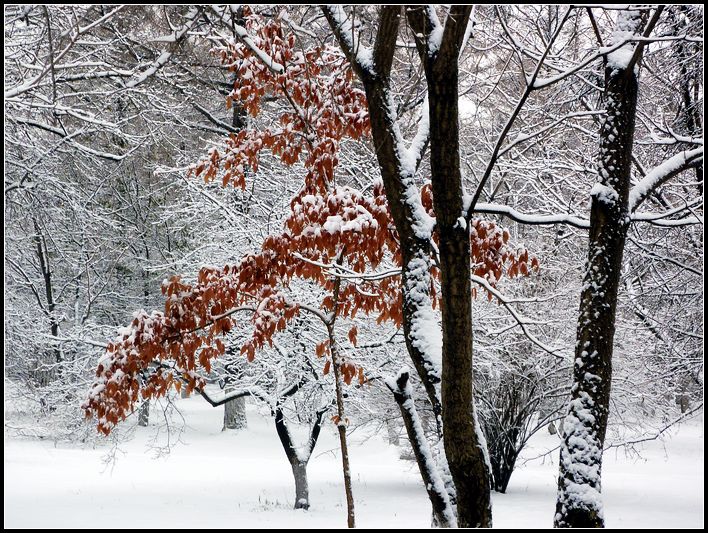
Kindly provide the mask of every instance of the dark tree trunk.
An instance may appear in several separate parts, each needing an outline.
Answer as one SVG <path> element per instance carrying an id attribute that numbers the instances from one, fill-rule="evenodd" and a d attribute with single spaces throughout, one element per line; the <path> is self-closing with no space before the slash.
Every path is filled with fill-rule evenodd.
<path id="1" fill-rule="evenodd" d="M 421 59 L 424 63 L 428 87 L 431 176 L 437 233 L 439 238 L 442 304 L 443 355 L 442 376 L 442 411 L 445 451 L 451 474 L 456 488 L 458 523 L 460 527 L 491 527 L 492 520 L 491 511 L 490 475 L 486 454 L 486 446 L 475 414 L 472 359 L 473 349 L 469 228 L 464 217 L 463 189 L 459 158 L 458 65 L 459 54 L 471 10 L 470 6 L 452 7 L 446 20 L 442 38 L 436 49 L 430 49 L 427 38 L 433 31 L 432 22 L 426 13 L 426 8 L 408 8 L 408 21 L 417 36 L 416 40 Z"/>
<path id="2" fill-rule="evenodd" d="M 429 228 L 424 227 L 420 217 L 422 208 L 414 181 L 418 161 L 411 165 L 402 152 L 403 141 L 390 104 L 390 74 L 401 16 L 401 6 L 385 5 L 381 10 L 374 51 L 374 68 L 369 70 L 361 68 L 354 59 L 348 44 L 348 37 L 337 30 L 337 23 L 328 10 L 324 8 L 324 13 L 363 83 L 367 97 L 373 142 L 391 214 L 399 236 L 401 250 L 403 298 L 402 322 L 407 351 L 424 387 L 435 415 L 438 435 L 442 436 L 441 403 L 437 386 L 440 382 L 440 369 L 425 346 L 425 336 L 429 334 L 423 325 L 429 314 L 431 305 L 430 290 L 431 233 Z M 424 470 L 426 465 L 418 465 Z"/>
<path id="3" fill-rule="evenodd" d="M 294 509 L 309 509 L 310 505 L 309 500 L 309 494 L 307 474 L 306 467 L 307 469 L 307 464 L 302 462 L 291 463 L 292 470 L 295 482 L 295 488 L 296 492 Z"/>
<path id="4" fill-rule="evenodd" d="M 53 337 L 58 337 L 59 333 L 59 325 L 55 315 L 56 303 L 54 299 L 52 277 L 45 237 L 42 232 L 37 220 L 33 218 L 35 233 L 33 238 L 35 242 L 40 268 L 44 283 L 47 315 L 50 322 L 50 332 Z M 53 351 L 54 362 L 61 363 L 63 358 L 58 343 Z M 46 372 L 45 385 L 49 382 L 51 376 L 52 378 L 55 372 L 40 370 L 40 372 Z"/>
<path id="5" fill-rule="evenodd" d="M 288 428 L 282 410 L 279 405 L 275 410 L 275 419 L 276 430 L 291 467 L 295 483 L 295 498 L 294 509 L 302 509 L 306 510 L 310 508 L 308 483 L 307 474 L 307 467 L 309 459 L 318 439 L 322 427 L 323 419 L 326 409 L 323 409 L 317 412 L 314 424 L 307 443 L 302 452 L 298 452 Z"/>
<path id="6" fill-rule="evenodd" d="M 435 208 L 443 213 L 442 254 L 449 256 L 443 262 L 443 299 L 451 300 L 443 308 L 443 340 L 442 401 L 435 386 L 441 381 L 440 369 L 424 346 L 421 325 L 429 314 L 430 300 L 431 231 L 423 214 L 414 178 L 422 152 L 414 154 L 418 160 L 410 161 L 396 121 L 395 111 L 390 104 L 390 74 L 401 15 L 400 6 L 385 6 L 381 9 L 373 56 L 373 69 L 357 63 L 349 35 L 342 31 L 332 13 L 325 8 L 324 12 L 362 81 L 366 92 L 373 139 L 391 213 L 399 235 L 402 255 L 403 309 L 403 327 L 409 354 L 425 388 L 437 419 L 439 433 L 450 423 L 449 429 L 444 431 L 447 460 L 457 492 L 459 526 L 491 526 L 489 474 L 484 457 L 484 446 L 474 412 L 472 385 L 471 291 L 469 273 L 469 236 L 466 223 L 456 225 L 458 218 L 463 217 L 461 179 L 459 167 L 457 61 L 471 10 L 470 6 L 452 8 L 446 21 L 444 34 L 438 51 L 430 55 L 427 49 L 420 52 L 429 77 L 430 112 L 430 143 L 438 145 L 432 149 L 433 180 L 440 192 Z M 418 44 L 431 33 L 429 26 L 419 33 L 410 14 L 417 11 L 424 19 L 427 14 L 414 8 L 406 8 Z M 453 204 L 441 207 L 437 204 L 447 201 L 445 187 L 452 186 Z M 439 65 L 432 73 L 432 63 Z"/>
<path id="7" fill-rule="evenodd" d="M 275 420 L 276 430 L 289 462 L 293 473 L 296 491 L 294 509 L 309 509 L 309 495 L 307 477 L 307 460 L 303 460 L 298 453 L 288 429 L 283 416 L 282 410 L 278 407 L 275 411 Z"/>
<path id="8" fill-rule="evenodd" d="M 562 428 L 558 497 L 554 522 L 556 527 L 604 527 L 601 499 L 601 478 L 602 456 L 608 417 L 612 372 L 612 360 L 617 298 L 626 234 L 629 222 L 628 201 L 637 97 L 637 78 L 633 68 L 621 68 L 609 60 L 605 72 L 605 97 L 607 113 L 600 131 L 600 183 L 593 188 L 592 194 L 588 259 L 581 297 L 570 404 Z"/>
<path id="9" fill-rule="evenodd" d="M 692 53 L 688 44 L 679 41 L 676 46 L 676 54 L 679 60 L 680 72 L 681 94 L 684 107 L 683 111 L 686 130 L 689 135 L 694 136 L 700 136 L 702 128 L 701 111 L 701 107 L 699 103 L 699 98 L 696 98 L 700 85 L 700 78 L 696 80 L 696 73 L 688 71 L 688 66 Z M 703 196 L 703 164 L 695 166 L 695 173 L 697 186 L 699 194 Z M 689 6 L 678 6 L 677 11 L 685 16 L 686 20 L 690 20 Z M 677 19 L 679 17 L 674 17 L 677 23 L 682 24 Z M 694 54 L 699 50 L 693 50 Z"/>
<path id="10" fill-rule="evenodd" d="M 489 476 L 480 439 L 474 409 L 472 358 L 472 331 L 469 230 L 463 217 L 462 193 L 459 160 L 457 101 L 458 101 L 456 68 L 454 76 L 442 76 L 429 86 L 431 133 L 431 164 L 433 191 L 440 250 L 443 342 L 442 393 L 445 450 L 457 491 L 459 527 L 489 527 L 491 523 L 491 507 L 489 489 Z"/>

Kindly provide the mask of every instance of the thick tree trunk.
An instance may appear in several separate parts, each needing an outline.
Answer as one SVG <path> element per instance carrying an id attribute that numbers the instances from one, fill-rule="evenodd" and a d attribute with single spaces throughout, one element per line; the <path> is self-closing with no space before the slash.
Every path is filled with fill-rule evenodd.
<path id="1" fill-rule="evenodd" d="M 416 197 L 411 198 L 409 192 L 414 176 L 400 159 L 399 148 L 389 113 L 387 80 L 376 78 L 365 83 L 374 143 L 390 210 L 399 235 L 402 258 L 403 328 L 408 354 L 420 378 L 437 419 L 441 416 L 442 408 L 437 385 L 441 382 L 440 370 L 426 348 L 425 338 L 430 332 L 423 331 L 430 313 L 431 304 L 430 293 L 431 279 L 430 275 L 431 235 L 419 227 L 419 215 L 416 211 L 420 204 Z"/>
<path id="2" fill-rule="evenodd" d="M 472 354 L 473 335 L 472 331 L 469 230 L 463 217 L 462 190 L 459 162 L 456 67 L 454 76 L 444 77 L 429 85 L 431 133 L 431 163 L 433 190 L 440 251 L 443 344 L 442 395 L 445 451 L 457 492 L 458 519 L 460 527 L 491 527 L 490 481 L 483 442 L 475 415 L 473 387 Z"/>
<path id="3" fill-rule="evenodd" d="M 224 421 L 222 431 L 228 429 L 233 429 L 238 430 L 247 428 L 246 405 L 246 397 L 244 396 L 228 401 L 224 406 Z M 228 389 L 225 394 L 228 394 Z"/>
<path id="4" fill-rule="evenodd" d="M 396 120 L 396 111 L 392 104 L 390 88 L 390 74 L 401 17 L 401 6 L 385 5 L 381 10 L 375 45 L 373 70 L 362 70 L 353 62 L 366 91 L 373 143 L 383 182 L 390 211 L 399 236 L 402 259 L 403 311 L 403 329 L 408 353 L 425 389 L 436 417 L 440 418 L 441 408 L 439 392 L 435 386 L 440 383 L 439 353 L 432 354 L 429 344 L 430 331 L 426 329 L 430 315 L 430 269 L 432 226 L 422 207 L 415 178 L 419 160 L 413 162 L 408 154 Z M 352 53 L 345 41 L 349 38 L 336 31 L 337 24 L 325 8 L 325 15 L 335 30 L 345 52 Z M 423 156 L 422 148 L 418 155 Z"/>
<path id="5" fill-rule="evenodd" d="M 612 360 L 617 298 L 626 234 L 629 222 L 628 201 L 637 95 L 637 78 L 633 68 L 623 68 L 610 57 L 605 72 L 605 96 L 607 113 L 600 131 L 600 182 L 593 187 L 592 196 L 588 259 L 581 297 L 570 404 L 562 428 L 558 497 L 554 522 L 556 527 L 604 527 L 601 497 L 601 478 L 602 456 L 608 417 L 612 372 Z M 622 29 L 637 32 L 640 15 L 621 14 L 619 24 L 625 25 Z"/>
<path id="6" fill-rule="evenodd" d="M 422 208 L 415 176 L 427 142 L 427 135 L 419 136 L 415 150 L 409 151 L 400 132 L 390 90 L 390 74 L 402 11 L 400 6 L 387 5 L 381 8 L 377 33 L 373 53 L 373 69 L 357 62 L 348 31 L 340 26 L 332 11 L 325 8 L 324 13 L 363 83 L 366 92 L 373 140 L 391 214 L 399 234 L 402 259 L 403 328 L 409 355 L 425 389 L 435 415 L 439 436 L 443 433 L 442 415 L 443 409 L 440 394 L 441 370 L 439 360 L 441 346 L 431 342 L 430 333 L 437 326 L 432 319 L 430 291 L 431 283 L 432 222 Z M 459 51 L 470 10 L 467 6 L 458 18 L 461 23 L 455 28 L 454 46 Z M 458 471 L 465 466 L 449 464 L 450 471 Z M 463 444 L 477 450 L 474 439 Z M 468 414 L 474 420 L 470 394 Z M 453 102 L 457 103 L 456 70 Z M 448 493 L 454 501 L 454 489 L 450 483 Z M 455 131 L 457 127 L 457 114 L 454 115 Z M 469 247 L 464 252 L 469 262 Z M 489 494 L 488 475 L 485 493 Z M 449 432 L 456 433 L 457 429 L 454 425 Z M 456 137 L 452 142 L 457 146 L 458 141 Z M 442 144 L 447 143 L 449 139 L 442 139 Z M 419 464 L 419 468 L 426 469 L 425 465 Z"/>
<path id="7" fill-rule="evenodd" d="M 471 8 L 458 6 L 451 9 L 446 21 L 442 38 L 436 49 L 431 49 L 429 40 L 424 41 L 418 36 L 418 48 L 425 66 L 428 89 L 430 135 L 430 159 L 432 188 L 440 255 L 443 348 L 442 353 L 442 414 L 446 457 L 456 489 L 458 522 L 460 527 L 491 527 L 492 521 L 491 509 L 490 475 L 486 446 L 475 412 L 472 363 L 473 345 L 471 298 L 470 244 L 469 229 L 464 217 L 463 190 L 459 159 L 458 64 L 459 53 Z M 431 21 L 422 9 L 416 12 L 409 9 L 409 22 L 415 31 L 428 38 L 432 30 Z"/>
<path id="8" fill-rule="evenodd" d="M 311 448 L 303 455 L 299 454 L 286 425 L 282 410 L 278 406 L 275 411 L 275 428 L 278 433 L 280 440 L 293 472 L 293 477 L 295 480 L 295 502 L 294 509 L 310 509 L 310 495 L 307 483 L 307 464 L 310 457 L 310 453 L 314 445 L 311 437 L 310 442 Z M 321 418 L 318 418 L 316 424 L 321 426 Z M 319 436 L 319 427 L 316 432 Z M 316 435 L 314 441 L 318 441 Z"/>
<path id="9" fill-rule="evenodd" d="M 309 494 L 307 474 L 306 467 L 307 469 L 307 463 L 299 462 L 295 462 L 291 464 L 295 483 L 296 494 L 295 499 L 294 509 L 309 509 L 310 504 L 309 501 Z"/>

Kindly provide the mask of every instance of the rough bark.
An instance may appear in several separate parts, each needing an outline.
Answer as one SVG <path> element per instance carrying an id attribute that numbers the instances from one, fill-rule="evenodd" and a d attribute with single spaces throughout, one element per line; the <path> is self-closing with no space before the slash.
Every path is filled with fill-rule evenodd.
<path id="1" fill-rule="evenodd" d="M 335 30 L 343 49 L 349 56 L 353 67 L 362 81 L 367 97 L 373 142 L 391 214 L 399 236 L 402 259 L 403 313 L 403 329 L 408 353 L 425 389 L 437 419 L 442 411 L 439 394 L 435 387 L 440 381 L 439 371 L 431 361 L 424 349 L 416 341 L 416 326 L 426 314 L 430 306 L 429 290 L 430 284 L 429 264 L 431 255 L 430 235 L 417 226 L 420 203 L 418 197 L 408 194 L 413 184 L 415 169 L 411 169 L 403 160 L 399 150 L 402 142 L 390 106 L 390 72 L 401 15 L 401 6 L 382 6 L 374 51 L 374 67 L 371 71 L 359 68 L 342 36 Z M 334 29 L 336 23 L 325 9 L 325 15 Z"/>
<path id="2" fill-rule="evenodd" d="M 570 405 L 563 423 L 557 505 L 554 523 L 555 527 L 604 527 L 601 499 L 601 478 L 602 454 L 607 426 L 611 385 L 613 345 L 617 299 L 625 240 L 629 222 L 628 201 L 638 84 L 634 68 L 621 68 L 609 60 L 605 72 L 605 96 L 607 113 L 600 131 L 600 183 L 593 188 L 592 194 L 588 258 L 581 296 Z"/>
<path id="3" fill-rule="evenodd" d="M 463 190 L 459 159 L 458 64 L 459 54 L 471 10 L 471 6 L 454 6 L 446 19 L 443 35 L 437 49 L 431 48 L 428 36 L 432 33 L 433 23 L 425 8 L 408 8 L 408 21 L 417 36 L 417 46 L 425 68 L 428 90 L 430 133 L 430 154 L 431 176 L 439 249 L 441 278 L 443 347 L 442 354 L 442 414 L 446 457 L 457 492 L 457 511 L 459 527 L 491 527 L 490 473 L 486 456 L 486 447 L 475 412 L 472 363 L 473 347 L 469 229 L 464 217 Z"/>
<path id="4" fill-rule="evenodd" d="M 448 431 L 444 431 L 447 460 L 457 490 L 458 522 L 461 527 L 491 525 L 489 474 L 484 455 L 485 447 L 474 412 L 471 365 L 472 346 L 471 325 L 471 292 L 469 272 L 469 236 L 466 223 L 456 228 L 457 219 L 463 216 L 459 152 L 457 100 L 457 61 L 471 10 L 469 6 L 451 8 L 439 50 L 432 54 L 420 51 L 427 75 L 436 60 L 439 67 L 429 81 L 430 112 L 430 143 L 432 148 L 434 133 L 436 147 L 431 149 L 434 194 L 439 193 L 435 208 L 440 228 L 439 204 L 447 200 L 446 186 L 451 185 L 455 203 L 441 207 L 445 213 L 455 212 L 451 224 L 444 214 L 441 254 L 449 255 L 443 262 L 443 299 L 461 301 L 443 304 L 443 346 L 442 401 L 435 387 L 442 378 L 418 339 L 418 326 L 427 315 L 429 304 L 431 241 L 430 229 L 422 227 L 417 190 L 413 181 L 416 169 L 401 156 L 404 146 L 396 122 L 395 112 L 390 105 L 390 72 L 401 13 L 399 6 L 384 6 L 381 10 L 373 53 L 373 69 L 358 63 L 350 38 L 328 9 L 324 11 L 343 49 L 348 55 L 366 90 L 373 139 L 391 213 L 399 234 L 402 253 L 403 307 L 403 327 L 409 354 L 427 392 L 438 419 L 439 432 L 450 423 Z M 433 30 L 426 9 L 406 8 L 418 46 Z M 422 14 L 424 28 L 417 28 L 412 12 Z"/>
<path id="5" fill-rule="evenodd" d="M 246 405 L 246 396 L 236 398 L 228 402 L 224 406 L 224 421 L 222 430 L 233 429 L 238 430 L 247 428 Z M 226 394 L 231 391 L 225 390 Z"/>

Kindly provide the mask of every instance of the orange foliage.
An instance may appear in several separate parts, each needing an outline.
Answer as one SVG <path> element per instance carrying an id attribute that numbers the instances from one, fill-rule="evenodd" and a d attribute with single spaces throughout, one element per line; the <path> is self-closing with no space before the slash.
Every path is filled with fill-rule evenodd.
<path id="1" fill-rule="evenodd" d="M 300 306 L 286 297 L 286 290 L 294 278 L 311 281 L 332 295 L 334 282 L 327 272 L 335 257 L 354 275 L 379 266 L 386 257 L 400 267 L 401 257 L 397 234 L 390 215 L 382 182 L 376 181 L 369 196 L 349 187 L 333 186 L 340 141 L 345 137 L 356 139 L 370 133 L 364 93 L 352 85 L 352 73 L 340 50 L 315 48 L 302 52 L 295 48 L 293 34 L 284 34 L 278 18 L 262 23 L 244 7 L 248 26 L 257 45 L 286 67 L 283 73 L 272 72 L 244 45 L 236 42 L 221 52 L 223 61 L 239 74 L 228 104 L 238 103 L 255 117 L 266 94 L 275 94 L 290 101 L 295 110 L 280 115 L 280 130 L 244 130 L 228 138 L 222 155 L 216 149 L 189 170 L 209 181 L 223 170 L 223 183 L 244 187 L 246 169 L 257 170 L 260 150 L 268 149 L 290 166 L 304 157 L 304 188 L 292 201 L 282 234 L 267 236 L 259 252 L 247 255 L 234 265 L 202 268 L 193 284 L 184 283 L 178 275 L 163 282 L 164 312 L 137 312 L 129 327 L 121 329 L 97 367 L 95 383 L 83 407 L 87 415 L 98 418 L 98 430 L 106 434 L 132 411 L 139 398 L 161 397 L 172 387 L 192 392 L 205 384 L 198 370 L 210 371 L 212 361 L 226 352 L 222 339 L 237 325 L 234 315 L 238 310 L 251 313 L 252 335 L 240 349 L 249 361 L 302 311 Z M 376 322 L 402 323 L 401 277 L 394 272 L 376 279 L 359 279 L 341 284 L 337 306 L 330 295 L 321 300 L 321 309 L 353 320 L 359 312 L 376 315 Z M 494 285 L 503 275 L 528 275 L 530 268 L 538 270 L 538 261 L 525 250 L 512 251 L 508 245 L 509 233 L 491 221 L 473 220 L 470 243 L 473 272 Z M 339 367 L 343 381 L 365 383 L 363 369 L 345 358 Z M 325 358 L 324 375 L 331 367 L 329 340 L 316 345 L 316 356 Z M 433 217 L 432 190 L 428 184 L 421 189 L 421 203 Z M 347 335 L 352 345 L 356 345 L 358 332 L 354 325 Z M 431 288 L 434 306 L 439 304 L 433 281 Z M 440 274 L 433 268 L 433 279 Z"/>
<path id="2" fill-rule="evenodd" d="M 282 66 L 282 70 L 274 69 L 267 65 L 246 45 L 239 41 L 218 50 L 221 60 L 235 75 L 234 89 L 227 98 L 228 107 L 236 103 L 255 118 L 260 113 L 263 97 L 271 95 L 287 100 L 291 108 L 279 115 L 280 128 L 260 130 L 245 129 L 227 139 L 223 154 L 213 148 L 209 155 L 190 169 L 197 175 L 204 173 L 205 182 L 214 179 L 220 169 L 224 172 L 222 183 L 245 187 L 245 170 L 257 171 L 260 150 L 268 149 L 287 165 L 292 165 L 304 157 L 303 163 L 308 172 L 305 178 L 305 193 L 323 192 L 332 181 L 338 161 L 339 143 L 345 137 L 356 139 L 369 134 L 370 126 L 365 93 L 353 85 L 353 72 L 341 49 L 330 46 L 319 46 L 304 50 L 296 47 L 294 34 L 285 32 L 278 17 L 265 21 L 256 15 L 246 6 L 244 10 L 245 23 L 254 44 Z"/>

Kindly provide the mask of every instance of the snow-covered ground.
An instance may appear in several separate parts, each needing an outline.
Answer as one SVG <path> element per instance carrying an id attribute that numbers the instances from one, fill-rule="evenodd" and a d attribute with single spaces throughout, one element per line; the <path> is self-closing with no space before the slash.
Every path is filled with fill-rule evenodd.
<path id="1" fill-rule="evenodd" d="M 199 398 L 179 401 L 188 426 L 181 440 L 168 456 L 156 459 L 146 450 L 150 429 L 141 429 L 134 439 L 121 447 L 125 452 L 111 470 L 102 463 L 107 449 L 76 449 L 45 442 L 5 440 L 4 473 L 5 527 L 285 527 L 345 527 L 346 515 L 336 436 L 331 425 L 323 433 L 309 466 L 311 510 L 292 510 L 294 490 L 291 472 L 270 419 L 249 410 L 249 430 L 238 433 L 220 431 L 223 409 L 213 409 Z M 644 444 L 640 459 L 621 450 L 606 452 L 603 469 L 605 512 L 608 526 L 640 528 L 701 527 L 703 523 L 703 421 L 680 426 L 664 443 L 656 441 Z M 429 525 L 430 507 L 414 462 L 399 460 L 397 449 L 378 436 L 369 438 L 361 430 L 352 433 L 351 459 L 358 527 L 425 527 Z M 532 528 L 550 526 L 554 510 L 558 452 L 551 459 L 529 461 L 515 472 L 507 494 L 494 494 L 494 523 L 496 527 Z M 554 437 L 542 431 L 532 442 L 525 457 L 533 457 L 556 444 Z"/>

